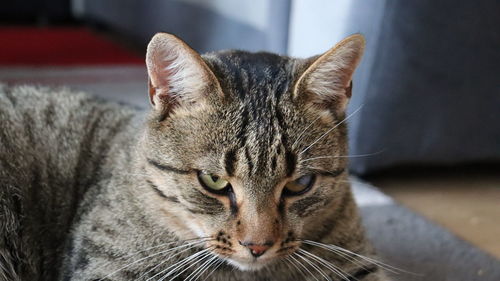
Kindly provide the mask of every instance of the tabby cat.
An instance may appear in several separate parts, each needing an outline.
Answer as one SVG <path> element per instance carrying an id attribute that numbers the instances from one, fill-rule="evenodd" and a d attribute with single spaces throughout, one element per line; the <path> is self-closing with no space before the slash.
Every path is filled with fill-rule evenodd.
<path id="1" fill-rule="evenodd" d="M 364 40 L 361 35 L 350 36 L 322 55 L 306 59 L 291 58 L 263 52 L 223 51 L 200 55 L 178 38 L 168 33 L 156 34 L 148 45 L 146 62 L 149 78 L 149 96 L 153 109 L 146 115 L 133 108 L 102 101 L 84 94 L 44 88 L 0 86 L 0 280 L 80 281 L 151 280 L 385 280 L 382 264 L 373 259 L 373 251 L 365 237 L 350 189 L 347 170 L 346 106 L 351 94 L 351 78 L 363 52 Z"/>

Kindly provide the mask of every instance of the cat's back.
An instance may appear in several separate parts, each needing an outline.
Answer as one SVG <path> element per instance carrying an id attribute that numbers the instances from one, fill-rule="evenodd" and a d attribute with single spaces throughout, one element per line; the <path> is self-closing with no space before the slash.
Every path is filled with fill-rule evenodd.
<path id="1" fill-rule="evenodd" d="M 60 263 L 65 239 L 75 215 L 77 206 L 86 190 L 95 184 L 110 171 L 108 153 L 117 142 L 123 141 L 136 114 L 135 110 L 115 104 L 101 101 L 82 93 L 73 93 L 66 90 L 24 86 L 20 87 L 8 87 L 0 84 L 0 265 L 0 280 L 55 280 L 56 270 Z"/>

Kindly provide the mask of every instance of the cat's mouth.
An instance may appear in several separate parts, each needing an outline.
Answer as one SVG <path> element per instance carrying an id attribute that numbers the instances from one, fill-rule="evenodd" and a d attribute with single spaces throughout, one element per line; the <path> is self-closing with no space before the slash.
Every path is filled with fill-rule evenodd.
<path id="1" fill-rule="evenodd" d="M 265 253 L 265 254 L 257 256 L 252 256 L 248 254 L 248 249 L 244 248 L 240 250 L 233 248 L 231 242 L 230 242 L 224 238 L 220 242 L 207 246 L 217 255 L 231 265 L 243 271 L 257 271 L 278 261 L 294 253 L 297 249 L 299 245 L 291 245 L 288 243 L 283 242 L 281 248 L 270 250 Z M 223 245 L 223 243 L 227 243 L 227 245 Z"/>
<path id="2" fill-rule="evenodd" d="M 222 258 L 228 263 L 233 266 L 243 271 L 254 271 L 259 270 L 275 261 L 277 257 L 275 256 L 265 256 L 256 258 L 254 257 L 239 256 L 237 252 L 233 250 L 231 251 L 226 250 L 222 252 L 220 248 L 213 252 Z"/>
<path id="3" fill-rule="evenodd" d="M 272 254 L 263 256 L 256 258 L 233 256 L 230 257 L 226 256 L 225 259 L 228 263 L 237 268 L 243 271 L 255 271 L 263 269 L 263 268 L 281 260 L 285 258 L 295 252 L 295 248 L 292 250 L 290 247 L 283 251 L 278 251 Z"/>
<path id="4" fill-rule="evenodd" d="M 226 258 L 227 262 L 232 265 L 243 271 L 256 271 L 261 269 L 271 264 L 277 260 L 277 258 L 275 257 L 263 257 L 261 258 L 246 259 L 230 258 Z"/>

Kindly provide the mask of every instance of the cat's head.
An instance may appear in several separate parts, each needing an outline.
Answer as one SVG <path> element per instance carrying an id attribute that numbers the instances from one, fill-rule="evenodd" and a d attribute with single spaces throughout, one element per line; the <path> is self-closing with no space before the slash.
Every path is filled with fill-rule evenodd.
<path id="1" fill-rule="evenodd" d="M 172 232 L 181 239 L 206 237 L 204 247 L 242 269 L 257 269 L 294 252 L 300 245 L 300 240 L 317 235 L 329 220 L 338 196 L 349 191 L 345 184 L 347 143 L 345 122 L 345 109 L 351 93 L 351 78 L 363 52 L 364 38 L 359 34 L 347 38 L 322 55 L 306 59 L 298 59 L 267 53 L 251 53 L 240 51 L 225 51 L 200 55 L 178 38 L 169 34 L 161 33 L 154 36 L 148 47 L 147 62 L 149 77 L 149 95 L 153 108 L 142 144 L 143 164 L 147 177 L 149 207 L 156 215 L 160 225 L 164 223 L 166 231 Z"/>

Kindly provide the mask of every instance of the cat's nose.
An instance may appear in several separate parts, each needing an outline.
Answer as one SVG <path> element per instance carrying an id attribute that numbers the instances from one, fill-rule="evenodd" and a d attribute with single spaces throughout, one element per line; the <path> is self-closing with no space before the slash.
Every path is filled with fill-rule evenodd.
<path id="1" fill-rule="evenodd" d="M 239 243 L 249 249 L 251 254 L 256 258 L 262 255 L 270 248 L 271 248 L 274 243 L 275 242 L 270 241 L 263 244 L 257 244 L 250 242 L 243 242 L 239 241 Z"/>

